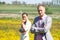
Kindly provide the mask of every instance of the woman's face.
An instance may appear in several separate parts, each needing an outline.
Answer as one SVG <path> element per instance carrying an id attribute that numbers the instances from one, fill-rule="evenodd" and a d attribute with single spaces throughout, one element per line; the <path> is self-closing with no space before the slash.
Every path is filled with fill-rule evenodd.
<path id="1" fill-rule="evenodd" d="M 22 19 L 25 20 L 27 20 L 27 15 L 25 13 L 23 16 L 22 14 Z"/>

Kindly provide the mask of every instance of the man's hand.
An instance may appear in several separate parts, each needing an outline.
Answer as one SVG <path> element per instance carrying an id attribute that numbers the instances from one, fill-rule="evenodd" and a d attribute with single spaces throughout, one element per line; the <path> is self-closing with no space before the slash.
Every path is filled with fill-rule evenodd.
<path id="1" fill-rule="evenodd" d="M 44 29 L 46 26 L 47 25 L 44 25 Z"/>
<path id="2" fill-rule="evenodd" d="M 37 27 L 33 27 L 33 29 L 37 29 Z"/>

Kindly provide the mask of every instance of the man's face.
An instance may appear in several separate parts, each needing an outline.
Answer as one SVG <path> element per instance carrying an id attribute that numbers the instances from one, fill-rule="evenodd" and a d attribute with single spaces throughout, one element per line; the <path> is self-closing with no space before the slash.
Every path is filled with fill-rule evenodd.
<path id="1" fill-rule="evenodd" d="M 22 19 L 25 20 L 27 20 L 27 15 L 25 13 L 23 16 L 22 14 Z"/>
<path id="2" fill-rule="evenodd" d="M 45 13 L 45 8 L 43 6 L 39 6 L 38 8 L 38 12 L 40 16 L 43 16 Z"/>

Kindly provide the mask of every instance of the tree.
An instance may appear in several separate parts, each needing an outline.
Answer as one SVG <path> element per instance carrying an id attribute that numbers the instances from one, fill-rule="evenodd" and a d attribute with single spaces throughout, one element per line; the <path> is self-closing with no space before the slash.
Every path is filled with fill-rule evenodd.
<path id="1" fill-rule="evenodd" d="M 24 2 L 21 4 L 26 5 L 26 2 L 22 1 Z"/>
<path id="2" fill-rule="evenodd" d="M 2 4 L 5 4 L 5 2 L 2 2 Z"/>
<path id="3" fill-rule="evenodd" d="M 21 4 L 21 2 L 19 1 L 13 1 L 12 4 Z"/>
<path id="4" fill-rule="evenodd" d="M 4 2 L 0 2 L 0 4 L 7 4 Z"/>

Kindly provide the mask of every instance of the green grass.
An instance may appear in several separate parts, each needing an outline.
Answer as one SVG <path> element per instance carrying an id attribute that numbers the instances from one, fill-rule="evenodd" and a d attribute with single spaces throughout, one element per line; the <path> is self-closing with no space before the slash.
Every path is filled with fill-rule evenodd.
<path id="1" fill-rule="evenodd" d="M 0 12 L 21 12 L 19 11 L 26 12 L 35 12 L 36 11 L 36 7 L 34 6 L 29 6 L 31 5 L 26 6 L 22 5 L 0 5 Z"/>
<path id="2" fill-rule="evenodd" d="M 0 12 L 5 12 L 3 13 L 7 12 L 12 13 L 17 13 L 22 11 L 23 12 L 29 12 L 33 13 L 33 12 L 37 13 L 37 6 L 29 5 L 0 5 Z M 60 12 L 60 6 L 56 7 L 53 6 L 51 7 L 48 6 L 48 11 L 53 12 Z"/>

